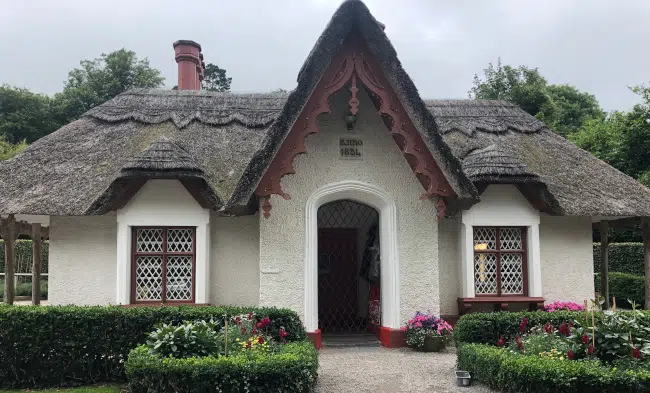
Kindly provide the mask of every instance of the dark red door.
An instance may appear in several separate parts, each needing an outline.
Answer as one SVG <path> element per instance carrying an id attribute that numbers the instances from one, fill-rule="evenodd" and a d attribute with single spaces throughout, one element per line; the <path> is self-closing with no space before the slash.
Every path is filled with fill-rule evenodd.
<path id="1" fill-rule="evenodd" d="M 359 278 L 358 265 L 357 230 L 346 228 L 326 228 L 319 229 L 318 236 L 319 258 L 319 325 L 324 333 L 351 332 L 360 332 L 365 331 L 365 318 L 358 317 L 358 282 Z"/>

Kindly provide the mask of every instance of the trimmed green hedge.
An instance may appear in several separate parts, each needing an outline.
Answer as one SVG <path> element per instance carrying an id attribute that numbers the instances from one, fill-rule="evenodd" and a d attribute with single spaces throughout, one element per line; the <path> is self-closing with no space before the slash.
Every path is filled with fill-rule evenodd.
<path id="1" fill-rule="evenodd" d="M 650 392 L 650 370 L 630 371 L 625 371 L 610 367 L 602 366 L 595 362 L 583 361 L 573 361 L 543 358 L 536 356 L 528 356 L 511 353 L 506 350 L 486 345 L 476 344 L 463 344 L 458 349 L 458 364 L 459 368 L 470 372 L 471 378 L 497 390 L 512 393 L 549 393 L 564 392 L 581 393 L 602 392 L 617 393 L 621 392 L 632 393 L 645 393 Z"/>
<path id="2" fill-rule="evenodd" d="M 609 272 L 609 297 L 616 297 L 617 308 L 625 308 L 630 309 L 631 305 L 628 301 L 628 299 L 635 301 L 641 309 L 644 305 L 645 286 L 644 277 L 625 273 L 613 272 Z M 595 287 L 596 291 L 600 291 L 600 274 L 595 274 Z"/>
<path id="3" fill-rule="evenodd" d="M 242 354 L 226 357 L 178 358 L 164 358 L 151 354 L 146 346 L 141 346 L 131 351 L 125 365 L 126 373 L 132 393 L 173 393 L 178 392 L 189 393 L 212 392 L 306 393 L 311 391 L 317 380 L 318 356 L 313 344 L 302 341 L 282 346 L 281 352 L 276 354 Z"/>
<path id="4" fill-rule="evenodd" d="M 15 245 L 16 257 L 16 270 L 22 272 L 31 272 L 32 260 L 33 260 L 32 253 L 32 240 L 21 240 L 16 241 Z M 41 257 L 42 273 L 48 273 L 49 246 L 49 242 L 47 241 L 43 243 Z M 5 256 L 4 241 L 0 239 L 0 272 L 4 272 L 5 264 Z"/>
<path id="5" fill-rule="evenodd" d="M 501 336 L 508 337 L 513 336 L 520 333 L 519 328 L 520 323 L 525 316 L 529 320 L 528 327 L 542 326 L 549 322 L 556 326 L 564 322 L 578 320 L 584 321 L 585 316 L 585 312 L 567 311 L 546 312 L 542 311 L 527 311 L 525 312 L 504 312 L 482 313 L 473 313 L 464 315 L 458 320 L 454 329 L 454 339 L 460 343 L 479 343 L 495 345 Z M 596 318 L 601 318 L 597 313 Z"/>
<path id="6" fill-rule="evenodd" d="M 610 272 L 618 272 L 632 274 L 640 276 L 644 276 L 643 247 L 643 243 L 610 243 L 608 247 L 608 266 Z M 593 243 L 594 273 L 600 272 L 600 243 Z"/>
<path id="7" fill-rule="evenodd" d="M 184 320 L 214 319 L 221 320 L 226 313 L 230 316 L 252 311 L 259 315 L 267 315 L 271 318 L 270 332 L 277 332 L 282 325 L 288 333 L 287 341 L 305 340 L 306 334 L 296 312 L 287 309 L 240 307 L 134 307 L 126 308 L 118 306 L 106 307 L 88 307 L 70 306 L 52 307 L 12 306 L 0 305 L 0 388 L 6 388 L 74 385 L 124 380 L 124 362 L 132 349 L 145 342 L 147 334 L 160 322 L 179 323 Z"/>

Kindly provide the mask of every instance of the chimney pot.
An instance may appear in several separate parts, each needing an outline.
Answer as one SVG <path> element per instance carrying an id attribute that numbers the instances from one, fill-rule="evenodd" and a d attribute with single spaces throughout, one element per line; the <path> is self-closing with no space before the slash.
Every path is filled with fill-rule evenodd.
<path id="1" fill-rule="evenodd" d="M 178 90 L 199 90 L 200 86 L 198 72 L 201 63 L 200 58 L 201 46 L 196 42 L 189 40 L 181 40 L 174 42 L 173 46 L 175 51 L 175 59 L 178 65 Z"/>

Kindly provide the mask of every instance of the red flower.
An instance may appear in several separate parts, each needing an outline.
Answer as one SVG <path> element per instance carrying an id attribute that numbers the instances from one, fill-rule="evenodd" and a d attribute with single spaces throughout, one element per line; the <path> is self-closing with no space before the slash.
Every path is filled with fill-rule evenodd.
<path id="1" fill-rule="evenodd" d="M 632 356 L 637 359 L 640 359 L 641 357 L 641 353 L 639 349 L 635 347 L 632 351 Z"/>
<path id="2" fill-rule="evenodd" d="M 263 329 L 267 327 L 270 323 L 270 321 L 269 317 L 265 317 L 265 318 L 261 320 L 261 321 L 257 323 L 257 327 L 261 329 Z"/>
<path id="3" fill-rule="evenodd" d="M 582 336 L 582 342 L 583 344 L 587 344 L 589 342 L 589 338 L 586 334 Z"/>
<path id="4" fill-rule="evenodd" d="M 525 317 L 524 316 L 520 324 L 520 331 L 521 333 L 525 333 L 527 325 L 528 325 L 529 320 Z"/>
<path id="5" fill-rule="evenodd" d="M 521 341 L 517 341 L 516 344 L 517 344 L 517 348 L 521 351 L 523 351 L 523 343 Z"/>
<path id="6" fill-rule="evenodd" d="M 253 325 L 251 332 L 252 334 L 256 334 L 257 332 L 257 328 L 254 326 Z"/>
<path id="7" fill-rule="evenodd" d="M 288 336 L 288 332 L 287 332 L 282 328 L 280 328 L 278 334 L 280 337 L 284 339 L 284 338 Z"/>
<path id="8" fill-rule="evenodd" d="M 242 334 L 246 334 L 247 330 L 245 326 L 244 328 L 242 325 L 241 332 Z"/>
<path id="9" fill-rule="evenodd" d="M 587 354 L 589 355 L 593 354 L 595 349 L 593 345 L 591 344 L 589 344 L 587 348 Z"/>
<path id="10" fill-rule="evenodd" d="M 241 318 L 238 316 L 237 316 L 234 321 L 236 325 L 237 324 L 240 324 L 241 322 Z"/>
<path id="11" fill-rule="evenodd" d="M 567 353 L 567 357 L 570 361 L 571 360 L 575 359 L 575 355 L 573 351 L 569 350 Z"/>
<path id="12" fill-rule="evenodd" d="M 250 340 L 246 342 L 246 349 L 250 349 L 252 345 L 252 344 Z"/>
<path id="13" fill-rule="evenodd" d="M 258 339 L 258 343 L 261 344 L 263 344 L 265 340 L 264 341 L 264 337 L 260 336 Z"/>
<path id="14" fill-rule="evenodd" d="M 249 312 L 248 315 L 248 320 L 251 320 L 252 318 L 252 312 Z"/>
<path id="15" fill-rule="evenodd" d="M 570 335 L 570 329 L 569 325 L 566 324 L 568 323 L 562 323 L 559 328 L 558 330 L 560 334 L 562 334 L 568 336 Z"/>
<path id="16" fill-rule="evenodd" d="M 544 327 L 544 330 L 545 332 L 550 334 L 553 333 L 554 329 L 551 323 L 549 322 L 547 322 Z"/>
<path id="17" fill-rule="evenodd" d="M 502 347 L 505 345 L 505 341 L 504 337 L 500 337 L 498 341 L 497 342 L 497 346 Z"/>

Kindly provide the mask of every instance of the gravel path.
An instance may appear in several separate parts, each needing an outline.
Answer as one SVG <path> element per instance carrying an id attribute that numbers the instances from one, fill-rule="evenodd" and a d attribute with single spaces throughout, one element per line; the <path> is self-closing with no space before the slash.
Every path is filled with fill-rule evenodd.
<path id="1" fill-rule="evenodd" d="M 442 353 L 420 353 L 407 348 L 401 349 L 389 349 L 378 347 L 353 347 L 349 348 L 324 348 L 319 351 L 319 357 L 318 384 L 315 393 L 340 393 L 384 392 L 388 393 L 405 392 L 423 392 L 446 393 L 457 392 L 488 393 L 493 391 L 485 387 L 472 384 L 470 388 L 456 386 L 455 373 L 456 356 L 454 348 L 450 348 Z"/>

